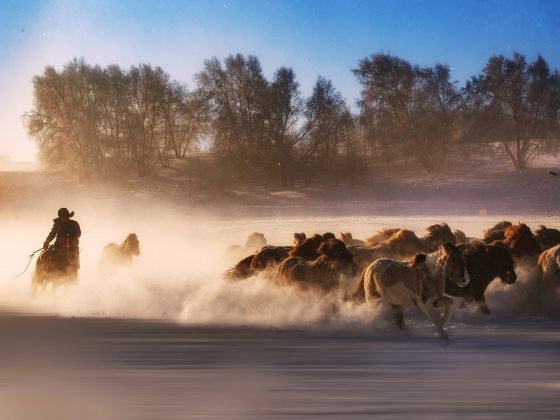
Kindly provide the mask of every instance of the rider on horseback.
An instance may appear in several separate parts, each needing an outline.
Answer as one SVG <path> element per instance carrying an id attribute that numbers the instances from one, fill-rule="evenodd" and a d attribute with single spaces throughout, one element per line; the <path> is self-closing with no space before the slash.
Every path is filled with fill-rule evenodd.
<path id="1" fill-rule="evenodd" d="M 58 217 L 53 220 L 54 224 L 42 247 L 47 250 L 51 241 L 56 238 L 53 248 L 55 258 L 58 266 L 61 271 L 70 271 L 76 273 L 80 267 L 79 256 L 79 239 L 81 232 L 78 222 L 70 219 L 74 214 L 73 210 L 71 213 L 67 208 L 60 208 L 58 211 Z"/>

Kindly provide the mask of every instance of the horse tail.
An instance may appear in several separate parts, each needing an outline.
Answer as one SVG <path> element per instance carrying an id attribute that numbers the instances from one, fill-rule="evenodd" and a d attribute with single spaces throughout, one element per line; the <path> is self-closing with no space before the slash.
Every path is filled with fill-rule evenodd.
<path id="1" fill-rule="evenodd" d="M 361 274 L 360 278 L 356 284 L 355 284 L 353 292 L 349 296 L 346 292 L 341 299 L 346 302 L 351 302 L 357 305 L 366 302 L 365 288 L 364 286 L 365 282 L 365 278 L 364 278 L 366 270 L 363 270 Z"/>

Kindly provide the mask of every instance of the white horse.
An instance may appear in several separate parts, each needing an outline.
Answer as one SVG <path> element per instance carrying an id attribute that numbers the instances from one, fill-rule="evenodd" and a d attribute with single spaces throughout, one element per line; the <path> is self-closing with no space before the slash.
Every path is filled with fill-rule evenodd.
<path id="1" fill-rule="evenodd" d="M 419 254 L 408 263 L 386 258 L 379 259 L 369 265 L 363 274 L 366 301 L 371 304 L 379 298 L 391 305 L 393 312 L 393 318 L 401 330 L 405 330 L 404 317 L 404 309 L 411 307 L 418 307 L 435 324 L 439 338 L 447 338 L 444 327 L 452 313 L 453 300 L 444 294 L 446 278 L 461 287 L 467 286 L 470 280 L 465 270 L 462 255 L 458 248 L 450 243 L 444 243 L 434 252 L 428 255 Z"/>

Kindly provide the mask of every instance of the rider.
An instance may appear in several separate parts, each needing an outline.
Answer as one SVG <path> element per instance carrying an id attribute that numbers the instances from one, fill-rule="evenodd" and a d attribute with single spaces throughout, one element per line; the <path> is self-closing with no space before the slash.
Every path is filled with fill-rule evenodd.
<path id="1" fill-rule="evenodd" d="M 59 264 L 60 268 L 64 270 L 70 269 L 75 272 L 80 268 L 79 255 L 79 238 L 81 235 L 81 230 L 77 221 L 69 219 L 74 215 L 74 211 L 70 212 L 67 208 L 60 208 L 58 211 L 58 217 L 53 220 L 54 224 L 51 231 L 47 237 L 43 245 L 43 249 L 47 250 L 51 241 L 56 237 L 54 244 L 54 255 Z"/>

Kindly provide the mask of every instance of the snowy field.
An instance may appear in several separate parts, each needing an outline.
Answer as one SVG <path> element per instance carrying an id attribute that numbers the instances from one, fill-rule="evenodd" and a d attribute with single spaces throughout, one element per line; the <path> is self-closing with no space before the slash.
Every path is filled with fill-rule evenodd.
<path id="1" fill-rule="evenodd" d="M 361 239 L 388 225 L 412 228 L 419 234 L 431 223 L 446 222 L 472 236 L 481 236 L 482 230 L 499 220 L 495 217 L 414 218 L 406 217 L 310 217 L 223 220 L 215 217 L 202 219 L 165 209 L 151 214 L 132 211 L 116 223 L 113 209 L 89 210 L 75 214 L 83 228 L 80 281 L 77 286 L 33 295 L 30 290 L 31 268 L 20 278 L 13 277 L 26 263 L 27 248 L 37 248 L 48 231 L 50 215 L 42 214 L 23 225 L 21 218 L 4 219 L 2 226 L 5 259 L 1 262 L 0 304 L 6 312 L 0 318 L 0 373 L 0 404 L 9 418 L 76 418 L 92 419 L 215 418 L 372 418 L 401 418 L 406 414 L 421 418 L 556 418 L 560 404 L 560 322 L 534 314 L 529 316 L 514 305 L 517 286 L 532 281 L 521 274 L 517 284 L 503 287 L 497 280 L 489 287 L 488 302 L 495 315 L 489 317 L 476 313 L 473 307 L 460 311 L 448 328 L 451 338 L 448 344 L 434 337 L 434 330 L 416 313 L 407 314 L 412 333 L 405 337 L 393 324 L 386 308 L 356 307 L 338 302 L 338 297 L 320 299 L 272 285 L 264 278 L 253 278 L 233 285 L 223 281 L 220 275 L 228 265 L 223 253 L 228 244 L 243 243 L 249 232 L 262 231 L 271 244 L 290 244 L 293 232 L 349 231 Z M 131 231 L 138 233 L 142 254 L 131 268 L 107 274 L 100 271 L 97 263 L 102 246 L 109 241 L 119 242 Z M 525 217 L 530 226 L 560 226 L 559 218 Z"/>
<path id="2" fill-rule="evenodd" d="M 492 316 L 484 316 L 470 306 L 457 312 L 448 327 L 449 343 L 435 338 L 434 329 L 416 312 L 405 314 L 412 333 L 404 336 L 393 324 L 390 313 L 383 305 L 376 308 L 341 303 L 339 295 L 321 299 L 276 286 L 260 276 L 231 285 L 220 276 L 232 262 L 224 258 L 227 246 L 244 243 L 250 232 L 262 232 L 271 245 L 291 245 L 293 232 L 349 232 L 362 240 L 384 227 L 406 227 L 421 235 L 428 225 L 445 222 L 475 238 L 499 220 L 524 221 L 534 230 L 541 224 L 560 229 L 557 207 L 560 183 L 542 176 L 542 169 L 521 176 L 495 176 L 488 182 L 479 175 L 472 180 L 400 184 L 362 192 L 362 196 L 343 192 L 322 197 L 317 193 L 303 192 L 239 195 L 233 205 L 209 201 L 208 205 L 187 206 L 154 187 L 146 193 L 97 190 L 40 174 L 0 176 L 0 337 L 0 417 L 8 419 L 128 419 L 237 418 L 241 419 L 304 418 L 401 418 L 552 419 L 560 413 L 560 324 L 557 319 L 546 319 L 521 299 L 536 279 L 521 271 L 516 283 L 508 287 L 495 280 L 486 292 Z M 30 252 L 40 247 L 50 229 L 58 206 L 70 207 L 82 227 L 80 280 L 75 287 L 31 293 L 32 265 L 19 279 Z M 107 273 L 98 268 L 102 248 L 109 242 L 119 243 L 131 232 L 137 233 L 142 253 L 130 268 Z M 348 291 L 354 281 L 345 278 L 343 286 Z"/>

